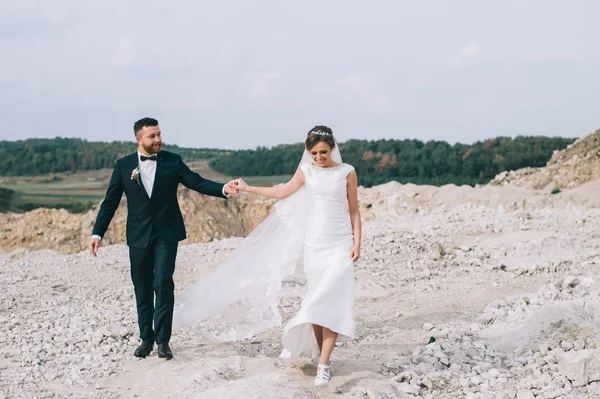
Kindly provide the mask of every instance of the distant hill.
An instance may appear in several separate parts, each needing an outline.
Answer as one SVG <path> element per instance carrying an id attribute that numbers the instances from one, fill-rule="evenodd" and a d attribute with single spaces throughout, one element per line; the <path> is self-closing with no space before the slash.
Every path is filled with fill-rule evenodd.
<path id="1" fill-rule="evenodd" d="M 560 151 L 556 151 L 547 163 L 538 168 L 528 167 L 499 174 L 490 184 L 495 185 L 503 185 L 507 184 L 536 189 L 545 189 L 549 191 L 574 188 L 582 185 L 590 181 L 600 179 L 600 129 L 580 138 L 566 148 Z"/>
<path id="2" fill-rule="evenodd" d="M 113 167 L 116 160 L 121 157 L 135 151 L 137 147 L 134 142 L 91 142 L 81 139 L 57 137 L 53 139 L 30 139 L 19 141 L 0 141 L 0 176 L 27 176 L 44 175 L 50 173 L 71 172 L 87 170 L 94 170 Z M 228 152 L 224 150 L 214 149 L 198 149 L 184 148 L 173 145 L 165 145 L 163 149 L 178 153 L 187 161 L 210 158 Z"/>
<path id="3" fill-rule="evenodd" d="M 468 145 L 459 143 L 451 145 L 445 141 L 395 140 L 349 140 L 339 144 L 344 161 L 351 164 L 356 168 L 360 184 L 367 187 L 392 181 L 403 183 L 428 184 L 437 186 L 450 183 L 471 185 L 487 183 L 500 172 L 528 167 L 543 167 L 556 150 L 562 150 L 575 141 L 575 138 L 546 137 L 542 136 L 518 136 L 514 138 L 506 137 L 499 137 L 473 143 Z M 255 150 L 245 150 L 233 151 L 212 161 L 210 165 L 215 171 L 232 176 L 254 176 L 291 175 L 296 170 L 303 147 L 301 143 L 289 145 L 280 145 L 272 148 L 260 147 Z"/>

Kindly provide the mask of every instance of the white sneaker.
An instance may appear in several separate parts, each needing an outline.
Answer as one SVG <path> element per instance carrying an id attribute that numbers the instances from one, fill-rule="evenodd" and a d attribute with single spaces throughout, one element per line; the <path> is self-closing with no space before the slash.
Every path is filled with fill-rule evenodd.
<path id="1" fill-rule="evenodd" d="M 319 355 L 313 358 L 312 357 L 312 362 L 315 363 L 320 364 L 318 363 L 320 360 L 320 353 Z M 330 356 L 330 360 L 328 365 L 329 367 L 331 376 L 333 376 L 332 361 Z"/>
<path id="2" fill-rule="evenodd" d="M 319 364 L 317 368 L 317 374 L 315 378 L 314 385 L 324 387 L 328 386 L 328 384 L 330 380 L 332 375 L 331 372 L 330 365 L 327 365 Z"/>

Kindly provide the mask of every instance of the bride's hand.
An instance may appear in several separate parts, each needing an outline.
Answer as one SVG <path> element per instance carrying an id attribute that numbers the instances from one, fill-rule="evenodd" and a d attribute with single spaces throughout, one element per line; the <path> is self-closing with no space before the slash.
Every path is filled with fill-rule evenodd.
<path id="1" fill-rule="evenodd" d="M 233 184 L 233 180 L 230 180 L 225 186 L 224 192 L 228 195 L 235 195 L 239 193 L 239 191 L 235 185 Z"/>
<path id="2" fill-rule="evenodd" d="M 354 246 L 351 251 L 350 256 L 350 257 L 353 261 L 354 262 L 358 261 L 358 260 L 360 257 L 360 246 Z"/>
<path id="3" fill-rule="evenodd" d="M 240 191 L 244 191 L 246 190 L 248 186 L 246 182 L 242 179 L 240 178 L 233 181 L 233 183 L 234 187 L 238 189 Z"/>

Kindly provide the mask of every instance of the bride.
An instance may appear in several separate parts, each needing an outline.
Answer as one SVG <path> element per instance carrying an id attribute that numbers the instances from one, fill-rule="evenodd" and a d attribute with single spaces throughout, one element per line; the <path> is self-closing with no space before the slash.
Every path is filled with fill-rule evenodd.
<path id="1" fill-rule="evenodd" d="M 343 162 L 331 129 L 326 126 L 315 126 L 307 135 L 304 154 L 299 166 L 291 180 L 281 187 L 262 187 L 250 186 L 240 179 L 231 182 L 237 189 L 281 200 L 276 206 L 275 212 L 256 228 L 214 274 L 186 289 L 180 297 L 175 319 L 176 324 L 194 326 L 209 318 L 221 332 L 217 337 L 226 340 L 247 338 L 269 327 L 280 324 L 282 320 L 277 306 L 283 280 L 293 272 L 302 252 L 308 291 L 298 312 L 284 327 L 282 360 L 288 362 L 303 354 L 308 354 L 316 339 L 320 354 L 314 385 L 327 386 L 332 375 L 330 357 L 336 341 L 353 340 L 355 331 L 354 312 L 354 286 L 353 263 L 360 258 L 361 222 L 357 197 L 357 176 L 353 167 Z"/>

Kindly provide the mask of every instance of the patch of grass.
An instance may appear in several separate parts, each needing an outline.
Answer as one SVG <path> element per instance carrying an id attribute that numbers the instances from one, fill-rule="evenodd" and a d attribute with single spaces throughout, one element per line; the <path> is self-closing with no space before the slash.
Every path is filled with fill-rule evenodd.
<path id="1" fill-rule="evenodd" d="M 21 192 L 36 191 L 55 191 L 76 190 L 105 189 L 106 185 L 104 182 L 85 181 L 83 182 L 71 182 L 49 183 L 26 182 L 16 183 L 0 184 L 1 187 Z"/>
<path id="2" fill-rule="evenodd" d="M 271 186 L 289 181 L 292 177 L 292 175 L 277 175 L 273 176 L 259 176 L 243 177 L 243 180 L 250 185 L 265 186 Z"/>
<path id="3" fill-rule="evenodd" d="M 60 176 L 56 175 L 54 175 L 49 177 L 40 179 L 40 183 L 53 183 L 64 180 L 64 178 Z"/>
<path id="4" fill-rule="evenodd" d="M 18 193 L 18 199 L 31 200 L 51 202 L 58 202 L 66 200 L 69 201 L 92 200 L 101 200 L 105 197 L 103 195 L 93 194 L 82 194 L 60 193 Z"/>
<path id="5" fill-rule="evenodd" d="M 1 188 L 0 189 L 0 212 L 6 211 L 10 209 L 12 205 L 13 199 L 16 193 L 12 190 Z"/>
<path id="6" fill-rule="evenodd" d="M 0 189 L 10 190 L 14 193 L 8 206 L 4 207 L 4 211 L 23 212 L 41 208 L 65 209 L 73 213 L 81 213 L 87 211 L 104 198 L 110 171 L 101 170 L 94 173 L 87 172 L 67 173 L 56 175 L 14 177 L 0 180 Z"/>
<path id="7" fill-rule="evenodd" d="M 81 213 L 86 212 L 103 199 L 103 195 L 93 194 L 75 194 L 66 192 L 62 193 L 53 192 L 43 193 L 27 193 L 17 192 L 11 203 L 10 209 L 19 212 L 23 212 L 41 208 L 65 209 L 70 212 L 75 213 Z"/>
<path id="8" fill-rule="evenodd" d="M 10 198 L 5 201 L 4 208 L 0 207 L 0 211 L 5 210 L 22 212 L 40 208 L 64 208 L 70 212 L 77 213 L 85 212 L 103 200 L 112 171 L 108 169 L 92 171 L 65 172 L 57 174 L 37 176 L 18 176 L 6 178 L 0 178 L 0 190 L 4 189 L 6 193 L 12 193 Z M 202 159 L 189 162 L 187 166 L 205 178 L 219 182 L 226 182 L 232 178 L 211 170 L 209 163 L 210 159 Z M 271 186 L 289 181 L 293 175 L 279 175 L 277 176 L 261 176 L 245 177 L 244 179 L 248 184 L 262 186 Z"/>
<path id="9" fill-rule="evenodd" d="M 89 201 L 85 202 L 76 201 L 68 202 L 63 202 L 59 201 L 55 202 L 39 201 L 29 201 L 18 198 L 14 204 L 18 211 L 24 212 L 29 211 L 40 208 L 66 209 L 68 211 L 72 213 L 84 213 L 93 208 L 96 202 Z"/>

